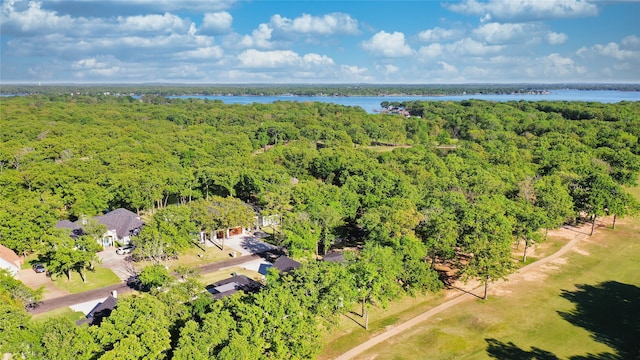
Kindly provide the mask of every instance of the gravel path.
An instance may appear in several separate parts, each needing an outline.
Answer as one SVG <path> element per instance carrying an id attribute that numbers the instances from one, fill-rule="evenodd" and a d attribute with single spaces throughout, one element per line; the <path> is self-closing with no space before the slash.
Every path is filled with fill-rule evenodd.
<path id="1" fill-rule="evenodd" d="M 423 313 L 403 323 L 397 325 L 379 334 L 339 356 L 334 360 L 348 360 L 400 333 L 411 328 L 435 315 L 460 303 L 472 299 L 477 299 L 477 296 L 472 294 L 483 291 L 484 286 L 479 286 L 467 292 L 462 292 L 458 295 L 450 300 Z M 591 225 L 579 228 L 569 227 L 563 227 L 569 229 L 575 234 L 571 240 L 555 253 L 551 255 L 523 267 L 513 274 L 509 276 L 510 283 L 520 280 L 518 277 L 526 273 L 531 272 L 546 264 L 551 262 L 561 257 L 574 247 L 581 241 L 588 236 L 588 229 Z M 499 281 L 498 283 L 503 283 L 503 281 Z"/>

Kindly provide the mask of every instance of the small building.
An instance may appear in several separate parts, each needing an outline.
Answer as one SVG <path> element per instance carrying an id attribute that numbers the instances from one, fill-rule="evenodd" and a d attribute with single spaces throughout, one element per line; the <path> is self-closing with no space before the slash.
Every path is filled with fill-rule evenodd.
<path id="1" fill-rule="evenodd" d="M 252 279 L 244 275 L 235 275 L 231 277 L 217 282 L 208 286 L 207 289 L 213 296 L 217 300 L 231 295 L 239 291 L 243 291 L 247 293 L 257 292 L 264 286 L 259 282 Z"/>
<path id="2" fill-rule="evenodd" d="M 8 271 L 13 277 L 16 277 L 21 268 L 21 264 L 25 261 L 12 250 L 0 244 L 0 269 L 4 269 Z"/>

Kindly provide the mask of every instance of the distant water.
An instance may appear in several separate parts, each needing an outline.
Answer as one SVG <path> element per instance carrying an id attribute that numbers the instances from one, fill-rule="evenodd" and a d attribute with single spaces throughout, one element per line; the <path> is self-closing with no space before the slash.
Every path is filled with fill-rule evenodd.
<path id="1" fill-rule="evenodd" d="M 640 92 L 613 91 L 607 90 L 551 90 L 546 94 L 535 95 L 525 94 L 507 94 L 503 95 L 487 94 L 473 94 L 438 96 L 350 96 L 346 97 L 336 96 L 297 96 L 293 95 L 285 96 L 212 96 L 195 95 L 171 96 L 169 98 L 194 98 L 214 100 L 219 100 L 227 104 L 273 103 L 277 101 L 320 102 L 332 103 L 347 106 L 358 106 L 371 114 L 380 108 L 380 103 L 384 101 L 395 101 L 399 102 L 408 101 L 459 101 L 471 99 L 485 100 L 502 102 L 523 100 L 528 101 L 539 101 L 543 100 L 554 101 L 577 101 L 611 103 L 623 101 L 640 101 Z"/>

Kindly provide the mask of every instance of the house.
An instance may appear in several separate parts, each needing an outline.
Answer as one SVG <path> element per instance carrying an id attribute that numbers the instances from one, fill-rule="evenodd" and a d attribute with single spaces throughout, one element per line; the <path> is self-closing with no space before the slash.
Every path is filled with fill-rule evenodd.
<path id="1" fill-rule="evenodd" d="M 123 208 L 120 208 L 94 218 L 97 222 L 106 226 L 108 231 L 97 241 L 103 246 L 114 246 L 116 241 L 122 244 L 129 244 L 131 241 L 131 236 L 138 235 L 143 224 L 139 216 L 135 213 Z M 61 220 L 56 224 L 56 228 L 65 228 L 71 230 L 71 236 L 75 238 L 84 234 L 82 227 L 86 224 L 86 218 L 82 218 L 74 222 L 67 220 Z"/>
<path id="2" fill-rule="evenodd" d="M 296 269 L 302 265 L 298 262 L 288 257 L 283 255 L 283 256 L 278 257 L 271 267 L 273 267 L 277 269 L 282 273 L 288 272 L 293 270 Z"/>
<path id="3" fill-rule="evenodd" d="M 231 277 L 207 286 L 207 290 L 211 293 L 216 300 L 229 296 L 239 291 L 243 291 L 247 293 L 256 292 L 261 289 L 262 285 L 261 283 L 250 278 L 244 275 L 235 275 Z"/>
<path id="4" fill-rule="evenodd" d="M 103 301 L 99 303 L 87 314 L 85 319 L 83 319 L 76 321 L 76 325 L 88 324 L 89 325 L 100 325 L 102 320 L 110 315 L 117 305 L 117 294 L 115 291 Z"/>
<path id="5" fill-rule="evenodd" d="M 21 268 L 21 264 L 24 262 L 22 258 L 17 255 L 14 251 L 0 244 L 0 269 L 4 269 L 8 271 L 13 277 L 16 277 Z"/>
<path id="6" fill-rule="evenodd" d="M 130 237 L 133 236 L 138 235 L 143 224 L 139 216 L 135 213 L 123 208 L 119 208 L 104 215 L 95 217 L 98 222 L 107 226 L 107 233 L 102 238 L 102 246 L 113 246 L 116 240 L 122 244 L 129 244 L 131 241 Z"/>

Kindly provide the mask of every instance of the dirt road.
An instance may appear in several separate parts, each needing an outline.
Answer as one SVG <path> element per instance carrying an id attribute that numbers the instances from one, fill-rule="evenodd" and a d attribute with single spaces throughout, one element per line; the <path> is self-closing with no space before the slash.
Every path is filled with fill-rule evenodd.
<path id="1" fill-rule="evenodd" d="M 474 294 L 483 291 L 484 286 L 480 286 L 467 292 L 460 292 L 460 294 L 448 301 L 403 323 L 397 325 L 368 340 L 336 358 L 335 360 L 346 360 L 351 359 L 361 353 L 382 342 L 411 328 L 435 315 L 464 301 L 477 298 Z M 568 243 L 555 253 L 549 256 L 523 267 L 517 272 L 508 277 L 510 282 L 516 281 L 526 273 L 531 273 L 543 265 L 547 264 L 561 257 L 577 245 L 582 240 L 588 236 L 590 229 L 590 225 L 578 228 L 570 227 L 562 227 L 574 235 Z M 505 281 L 499 281 L 495 284 L 503 284 Z"/>

